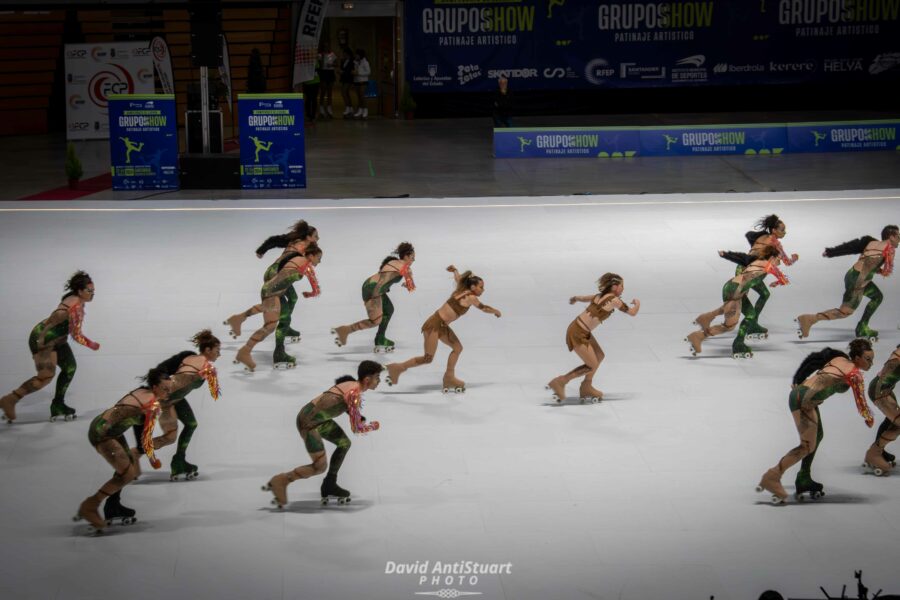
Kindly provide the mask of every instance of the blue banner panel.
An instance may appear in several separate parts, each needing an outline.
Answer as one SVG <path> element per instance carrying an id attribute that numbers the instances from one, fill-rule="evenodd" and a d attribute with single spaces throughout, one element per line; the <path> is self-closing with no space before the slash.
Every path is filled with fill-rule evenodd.
<path id="1" fill-rule="evenodd" d="M 110 95 L 108 104 L 112 185 L 113 190 L 179 189 L 178 145 L 175 95 Z"/>
<path id="2" fill-rule="evenodd" d="M 900 128 L 900 121 L 865 121 L 863 122 L 833 122 L 788 124 L 787 129 L 788 148 L 790 152 L 834 152 L 884 150 L 900 150 L 900 138 L 897 133 Z"/>
<path id="3" fill-rule="evenodd" d="M 787 144 L 784 124 L 769 124 L 765 125 L 735 125 L 672 127 L 644 127 L 640 131 L 641 154 L 645 156 L 730 155 L 738 154 L 755 155 L 776 155 L 784 152 Z"/>
<path id="4" fill-rule="evenodd" d="M 631 157 L 639 155 L 640 145 L 640 137 L 637 129 L 616 127 L 602 128 L 511 128 L 494 130 L 494 154 L 496 158 L 522 158 L 595 157 L 608 158 Z"/>
<path id="5" fill-rule="evenodd" d="M 829 82 L 841 84 L 900 79 L 900 0 L 674 0 L 651 2 L 644 0 L 405 0 L 406 76 L 414 92 L 480 92 L 496 90 L 499 76 L 509 78 L 511 90 L 545 90 Z"/>
<path id="6" fill-rule="evenodd" d="M 243 189 L 288 188 L 306 188 L 306 176 L 304 124 L 304 103 L 302 94 L 240 94 L 238 98 L 240 130 L 241 181 Z"/>

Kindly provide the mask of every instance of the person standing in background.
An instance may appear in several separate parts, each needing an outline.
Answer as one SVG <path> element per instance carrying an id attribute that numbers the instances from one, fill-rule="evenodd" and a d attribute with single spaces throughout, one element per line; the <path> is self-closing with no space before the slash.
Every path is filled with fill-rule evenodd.
<path id="1" fill-rule="evenodd" d="M 367 119 L 368 114 L 368 110 L 365 105 L 365 94 L 371 72 L 371 68 L 364 50 L 360 48 L 356 50 L 355 70 L 353 79 L 356 92 L 358 105 L 357 110 L 353 115 L 354 118 Z"/>

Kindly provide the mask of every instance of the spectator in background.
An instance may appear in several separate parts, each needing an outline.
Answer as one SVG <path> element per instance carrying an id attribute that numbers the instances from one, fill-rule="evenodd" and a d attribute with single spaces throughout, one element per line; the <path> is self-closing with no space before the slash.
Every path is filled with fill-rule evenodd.
<path id="1" fill-rule="evenodd" d="M 501 75 L 498 81 L 498 90 L 495 92 L 493 100 L 493 121 L 496 128 L 511 127 L 512 100 L 508 88 L 508 79 Z"/>
<path id="2" fill-rule="evenodd" d="M 352 118 L 354 113 L 350 92 L 353 85 L 354 75 L 354 63 L 352 51 L 347 47 L 342 48 L 342 57 L 340 63 L 340 75 L 341 93 L 345 106 L 343 114 L 343 118 Z"/>
<path id="3" fill-rule="evenodd" d="M 335 68 L 337 61 L 337 56 L 331 51 L 329 43 L 325 42 L 322 46 L 319 58 L 320 64 L 319 77 L 320 75 L 319 111 L 320 115 L 325 118 L 333 118 L 332 99 L 332 95 L 335 79 Z"/>
<path id="4" fill-rule="evenodd" d="M 315 122 L 317 113 L 317 106 L 320 83 L 320 78 L 319 74 L 321 63 L 320 58 L 317 58 L 313 78 L 303 83 L 303 90 L 305 106 L 306 118 L 308 122 Z"/>
<path id="5" fill-rule="evenodd" d="M 354 87 L 355 85 L 358 104 L 357 110 L 352 117 L 357 118 L 366 119 L 368 115 L 368 110 L 365 105 L 366 102 L 365 97 L 366 90 L 371 72 L 371 68 L 369 62 L 367 61 L 365 51 L 360 48 L 356 50 L 356 57 L 354 77 Z"/>

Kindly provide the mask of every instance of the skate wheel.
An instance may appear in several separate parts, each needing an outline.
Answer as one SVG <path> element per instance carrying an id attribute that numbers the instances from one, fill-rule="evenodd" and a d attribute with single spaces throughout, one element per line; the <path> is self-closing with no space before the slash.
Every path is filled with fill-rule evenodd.
<path id="1" fill-rule="evenodd" d="M 785 503 L 785 499 L 782 498 L 776 495 L 772 495 L 771 501 L 773 505 L 780 505 Z"/>
<path id="2" fill-rule="evenodd" d="M 446 394 L 450 391 L 449 388 L 445 387 L 442 389 L 442 393 Z"/>
<path id="3" fill-rule="evenodd" d="M 271 487 L 268 483 L 266 484 L 261 486 L 261 490 L 265 492 L 267 492 L 271 491 Z"/>
<path id="4" fill-rule="evenodd" d="M 170 481 L 173 482 L 178 480 L 178 475 L 172 474 L 170 476 Z"/>
<path id="5" fill-rule="evenodd" d="M 882 469 L 878 467 L 875 467 L 871 470 L 873 470 L 873 474 L 877 477 L 881 477 L 881 476 L 885 475 L 885 473 Z"/>
<path id="6" fill-rule="evenodd" d="M 189 473 L 186 476 L 186 480 L 194 480 L 198 478 L 199 473 L 196 471 L 193 472 Z"/>
<path id="7" fill-rule="evenodd" d="M 465 387 L 458 387 L 454 389 L 455 393 L 464 393 L 465 391 Z"/>
<path id="8" fill-rule="evenodd" d="M 65 415 L 64 420 L 68 422 L 71 421 L 75 420 L 77 417 L 78 416 L 73 414 L 71 415 Z"/>
<path id="9" fill-rule="evenodd" d="M 277 499 L 273 498 L 272 500 L 271 498 L 270 504 L 274 506 L 279 509 L 280 509 L 284 506 L 280 504 Z"/>
<path id="10" fill-rule="evenodd" d="M 338 500 L 338 504 L 341 505 L 347 504 L 350 500 L 349 498 L 339 498 Z"/>
<path id="11" fill-rule="evenodd" d="M 135 517 L 130 517 L 123 519 L 123 524 L 127 525 L 131 525 L 137 522 L 137 518 Z"/>
<path id="12" fill-rule="evenodd" d="M 82 517 L 78 514 L 77 514 L 73 516 L 72 519 L 73 522 L 77 522 L 82 520 Z"/>
<path id="13" fill-rule="evenodd" d="M 300 336 L 292 336 L 286 339 L 287 343 L 299 343 L 301 340 Z"/>
<path id="14" fill-rule="evenodd" d="M 755 487 L 755 491 L 758 493 L 760 493 L 764 491 L 764 490 L 763 486 L 759 485 Z"/>
<path id="15" fill-rule="evenodd" d="M 322 499 L 321 497 L 321 503 L 322 505 L 326 505 L 329 503 L 329 499 L 327 497 L 323 497 Z"/>
<path id="16" fill-rule="evenodd" d="M 49 418 L 50 422 L 55 423 L 57 418 L 56 416 L 52 416 Z"/>
<path id="17" fill-rule="evenodd" d="M 394 385 L 394 383 L 388 374 L 385 379 L 389 387 Z"/>

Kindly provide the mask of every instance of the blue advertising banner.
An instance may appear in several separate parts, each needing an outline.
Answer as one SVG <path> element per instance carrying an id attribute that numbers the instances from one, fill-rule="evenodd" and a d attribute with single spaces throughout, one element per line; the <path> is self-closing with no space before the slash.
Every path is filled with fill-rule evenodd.
<path id="1" fill-rule="evenodd" d="M 900 121 L 865 121 L 861 122 L 842 123 L 834 122 L 788 124 L 787 129 L 788 148 L 790 152 L 830 152 L 888 150 L 900 150 L 900 139 L 898 135 Z"/>
<path id="2" fill-rule="evenodd" d="M 304 124 L 304 106 L 302 94 L 238 94 L 240 132 L 241 181 L 243 189 L 286 188 L 306 188 L 306 176 Z"/>
<path id="3" fill-rule="evenodd" d="M 723 154 L 731 155 L 738 154 L 782 154 L 787 144 L 784 124 L 746 125 L 733 125 L 673 127 L 645 127 L 640 129 L 641 154 L 645 156 L 673 156 Z"/>
<path id="4" fill-rule="evenodd" d="M 845 83 L 900 79 L 900 0 L 674 0 L 651 2 L 641 0 L 405 0 L 406 49 L 406 76 L 414 92 L 494 91 L 498 77 L 507 76 L 512 90 L 609 88 L 824 82 Z"/>
<path id="5" fill-rule="evenodd" d="M 179 189 L 178 145 L 175 96 L 171 95 L 110 95 L 108 104 L 112 185 L 114 190 Z"/>
<path id="6" fill-rule="evenodd" d="M 589 128 L 512 128 L 494 130 L 494 154 L 496 158 L 603 157 L 617 158 L 622 157 L 632 157 L 640 154 L 640 137 L 637 129 L 620 127 L 591 127 Z"/>

